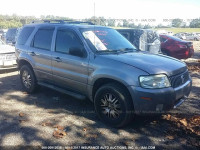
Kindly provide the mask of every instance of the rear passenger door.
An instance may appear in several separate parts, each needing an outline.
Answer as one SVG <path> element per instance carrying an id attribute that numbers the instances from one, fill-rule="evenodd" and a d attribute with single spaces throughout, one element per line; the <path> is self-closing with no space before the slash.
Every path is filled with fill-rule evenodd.
<path id="1" fill-rule="evenodd" d="M 40 27 L 35 34 L 31 43 L 31 47 L 29 51 L 29 55 L 31 56 L 34 61 L 34 70 L 38 80 L 40 82 L 52 83 L 52 76 L 51 61 L 52 53 L 51 49 L 52 45 L 52 39 L 54 31 L 54 27 Z"/>
<path id="2" fill-rule="evenodd" d="M 52 64 L 53 78 L 56 85 L 60 87 L 65 88 L 69 90 L 76 91 L 83 94 L 86 92 L 87 83 L 88 75 L 88 62 L 89 58 L 82 42 L 76 33 L 76 32 L 70 29 L 58 29 L 57 32 L 55 39 L 55 43 L 54 50 L 52 57 Z M 71 48 L 73 49 L 77 49 L 81 50 L 84 54 L 84 56 L 77 56 L 75 51 L 74 55 L 70 50 Z"/>

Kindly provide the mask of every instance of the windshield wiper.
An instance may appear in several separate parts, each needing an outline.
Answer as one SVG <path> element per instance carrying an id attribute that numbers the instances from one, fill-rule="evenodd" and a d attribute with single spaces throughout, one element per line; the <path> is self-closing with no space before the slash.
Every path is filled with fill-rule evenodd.
<path id="1" fill-rule="evenodd" d="M 99 53 L 118 53 L 116 54 L 121 53 L 125 53 L 129 52 L 138 51 L 138 49 L 130 48 L 125 48 L 121 49 L 114 49 L 100 50 L 96 51 Z"/>
<path id="2" fill-rule="evenodd" d="M 95 52 L 101 53 L 102 51 L 102 53 L 106 52 L 107 53 L 118 53 L 120 51 L 116 50 L 108 49 L 106 50 L 98 50 Z"/>
<path id="3" fill-rule="evenodd" d="M 120 49 L 117 51 L 124 52 L 129 52 L 138 51 L 138 49 L 130 48 L 122 48 L 124 49 Z"/>

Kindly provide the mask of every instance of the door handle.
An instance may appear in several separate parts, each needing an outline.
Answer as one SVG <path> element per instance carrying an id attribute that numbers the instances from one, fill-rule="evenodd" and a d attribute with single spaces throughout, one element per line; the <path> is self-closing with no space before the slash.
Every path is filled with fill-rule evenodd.
<path id="1" fill-rule="evenodd" d="M 61 57 L 56 57 L 55 56 L 54 61 L 59 62 L 63 61 L 59 58 Z"/>
<path id="2" fill-rule="evenodd" d="M 35 52 L 29 52 L 28 54 L 32 56 L 35 56 L 36 55 Z"/>

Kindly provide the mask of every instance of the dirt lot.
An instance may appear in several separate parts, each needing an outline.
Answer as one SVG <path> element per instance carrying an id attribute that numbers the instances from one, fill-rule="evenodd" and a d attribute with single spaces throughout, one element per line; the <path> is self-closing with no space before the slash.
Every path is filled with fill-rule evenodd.
<path id="1" fill-rule="evenodd" d="M 194 58 L 186 60 L 187 63 L 190 67 L 193 84 L 192 90 L 188 100 L 183 103 L 179 108 L 159 117 L 144 117 L 136 116 L 132 123 L 127 127 L 120 129 L 113 129 L 103 124 L 97 117 L 94 112 L 93 105 L 89 100 L 78 100 L 46 88 L 42 87 L 34 94 L 30 95 L 22 91 L 18 71 L 5 72 L 0 74 L 0 149 L 22 148 L 20 146 L 32 146 L 24 149 L 31 148 L 40 149 L 44 148 L 63 149 L 81 148 L 80 146 L 88 146 L 87 148 L 94 149 L 99 147 L 89 147 L 90 146 L 111 146 L 109 147 L 100 147 L 98 148 L 124 149 L 122 148 L 139 149 L 193 149 L 198 149 L 200 145 L 200 126 L 199 128 L 200 121 L 199 117 L 200 113 L 200 70 L 190 65 L 199 65 L 198 59 L 200 58 L 200 42 L 194 42 L 195 54 Z M 57 147 L 45 147 L 47 146 L 59 146 Z M 70 146 L 78 146 L 76 147 L 68 147 Z"/>

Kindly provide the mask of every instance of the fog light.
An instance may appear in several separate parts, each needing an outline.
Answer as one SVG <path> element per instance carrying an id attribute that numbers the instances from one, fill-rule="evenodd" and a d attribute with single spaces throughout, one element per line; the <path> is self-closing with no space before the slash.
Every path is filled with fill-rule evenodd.
<path id="1" fill-rule="evenodd" d="M 163 104 L 158 104 L 156 107 L 156 111 L 162 111 L 163 109 Z"/>

